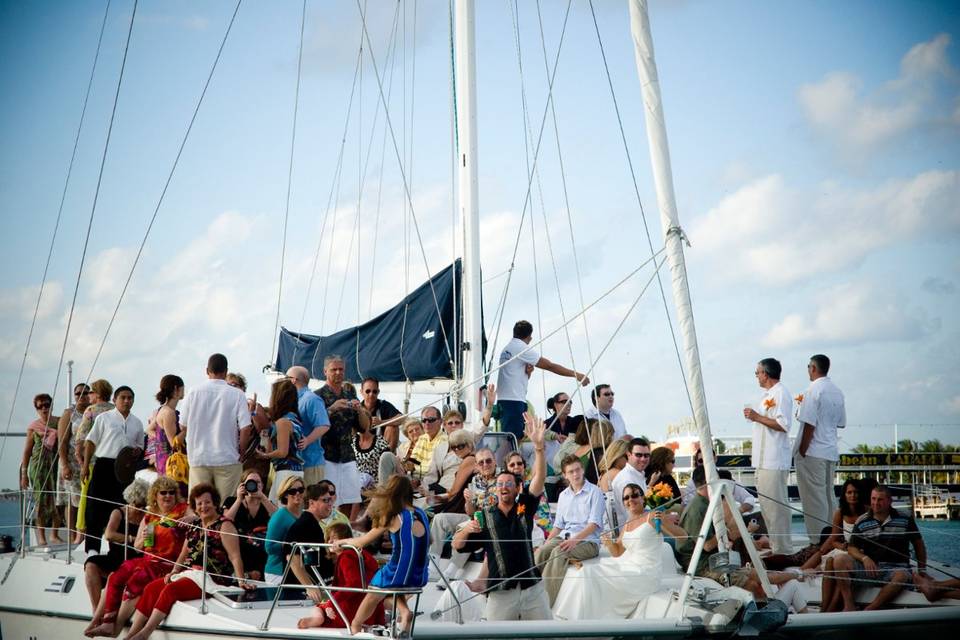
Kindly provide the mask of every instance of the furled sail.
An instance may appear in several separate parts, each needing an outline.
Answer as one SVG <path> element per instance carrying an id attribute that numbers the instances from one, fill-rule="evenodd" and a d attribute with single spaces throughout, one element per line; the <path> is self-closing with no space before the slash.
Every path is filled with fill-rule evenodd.
<path id="1" fill-rule="evenodd" d="M 457 338 L 462 335 L 461 292 L 461 263 L 459 259 L 408 295 L 397 305 L 363 324 L 325 336 L 297 333 L 281 327 L 275 368 L 281 372 L 295 365 L 305 366 L 314 378 L 322 379 L 324 358 L 335 353 L 345 358 L 345 378 L 356 382 L 370 375 L 383 382 L 396 382 L 454 378 L 454 361 L 459 362 Z"/>

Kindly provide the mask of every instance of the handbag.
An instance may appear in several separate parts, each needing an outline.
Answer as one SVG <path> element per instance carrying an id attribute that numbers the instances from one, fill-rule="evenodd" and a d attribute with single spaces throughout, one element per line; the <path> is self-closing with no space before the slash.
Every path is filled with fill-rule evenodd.
<path id="1" fill-rule="evenodd" d="M 187 456 L 183 449 L 185 448 L 180 435 L 175 438 L 173 445 L 174 452 L 168 457 L 166 464 L 166 475 L 180 483 L 188 483 L 189 479 L 189 464 Z"/>

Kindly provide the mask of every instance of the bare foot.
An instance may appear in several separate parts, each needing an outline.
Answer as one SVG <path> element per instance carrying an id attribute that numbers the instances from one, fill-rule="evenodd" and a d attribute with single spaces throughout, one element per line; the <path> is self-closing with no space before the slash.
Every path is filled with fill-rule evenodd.
<path id="1" fill-rule="evenodd" d="M 843 612 L 847 612 L 856 611 L 858 610 L 856 606 L 844 606 L 842 610 Z"/>
<path id="2" fill-rule="evenodd" d="M 117 635 L 114 631 L 114 623 L 112 622 L 105 622 L 91 629 L 85 630 L 85 635 L 88 637 L 94 637 L 105 636 L 114 637 Z"/>
<path id="3" fill-rule="evenodd" d="M 51 544 L 63 544 L 64 542 L 59 536 L 53 535 L 55 536 L 51 536 L 50 541 Z"/>
<path id="4" fill-rule="evenodd" d="M 581 569 L 583 565 L 582 561 L 574 559 L 570 559 L 569 564 L 577 569 Z"/>
<path id="5" fill-rule="evenodd" d="M 101 625 L 102 621 L 102 618 L 94 617 L 85 629 L 84 634 L 86 635 L 95 628 Z"/>
<path id="6" fill-rule="evenodd" d="M 318 627 L 321 627 L 323 623 L 322 619 L 319 620 L 314 616 L 299 618 L 297 625 L 299 629 L 302 629 Z"/>

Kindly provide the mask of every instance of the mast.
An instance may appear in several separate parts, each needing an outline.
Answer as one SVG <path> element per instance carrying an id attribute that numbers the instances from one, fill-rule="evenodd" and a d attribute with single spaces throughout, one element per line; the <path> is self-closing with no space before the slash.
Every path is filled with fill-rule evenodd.
<path id="1" fill-rule="evenodd" d="M 684 236 L 678 218 L 665 123 L 646 0 L 629 0 L 630 15 L 636 62 L 641 83 L 649 148 L 657 198 L 664 235 L 666 259 L 670 270 L 674 302 L 681 335 L 687 382 L 700 441 L 708 483 L 718 479 L 712 447 L 712 437 L 707 409 L 693 314 L 688 286 L 683 247 Z"/>
<path id="2" fill-rule="evenodd" d="M 479 246 L 478 166 L 476 119 L 475 7 L 473 0 L 455 0 L 455 62 L 456 114 L 458 137 L 457 159 L 458 181 L 458 198 L 463 236 L 462 307 L 463 326 L 462 339 L 462 373 L 458 383 L 473 383 L 461 390 L 460 400 L 466 402 L 467 414 L 464 419 L 470 423 L 476 420 L 479 400 L 478 389 L 481 383 L 477 382 L 483 374 L 481 299 L 481 280 Z"/>
<path id="3" fill-rule="evenodd" d="M 674 302 L 681 334 L 687 384 L 699 436 L 710 497 L 707 513 L 679 594 L 680 612 L 682 617 L 696 564 L 702 552 L 711 519 L 722 548 L 726 548 L 728 537 L 721 502 L 723 496 L 733 505 L 733 482 L 719 480 L 712 445 L 712 435 L 707 411 L 702 373 L 683 251 L 684 236 L 678 218 L 666 130 L 646 0 L 629 0 L 629 5 L 636 60 L 641 83 L 648 140 L 657 197 L 664 235 L 666 257 L 670 270 Z M 739 511 L 732 509 L 734 522 L 740 533 L 765 592 L 772 597 L 773 591 L 756 548 Z"/>

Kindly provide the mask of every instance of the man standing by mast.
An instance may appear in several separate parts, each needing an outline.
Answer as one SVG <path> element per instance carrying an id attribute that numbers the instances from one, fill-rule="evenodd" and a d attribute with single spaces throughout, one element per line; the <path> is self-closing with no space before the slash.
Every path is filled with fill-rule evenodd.
<path id="1" fill-rule="evenodd" d="M 506 346 L 500 356 L 497 385 L 501 430 L 515 434 L 518 441 L 523 438 L 524 426 L 523 414 L 527 409 L 526 393 L 529 380 L 528 367 L 534 367 L 550 371 L 561 376 L 575 378 L 584 386 L 589 385 L 589 378 L 583 374 L 548 360 L 529 347 L 533 332 L 532 324 L 525 320 L 520 320 L 513 327 L 513 338 Z"/>
<path id="2" fill-rule="evenodd" d="M 818 354 L 811 357 L 808 366 L 808 375 L 811 383 L 805 393 L 797 398 L 799 403 L 797 418 L 800 425 L 795 444 L 794 462 L 796 466 L 797 483 L 803 507 L 806 529 L 812 545 L 818 542 L 823 522 L 830 520 L 834 506 L 834 478 L 836 462 L 838 458 L 838 438 L 837 429 L 846 425 L 846 417 L 844 395 L 827 375 L 830 367 L 830 360 L 826 355 Z"/>
<path id="3" fill-rule="evenodd" d="M 782 366 L 775 358 L 765 358 L 757 364 L 755 372 L 759 385 L 766 391 L 756 411 L 753 407 L 743 409 L 744 417 L 753 422 L 752 460 L 755 469 L 756 485 L 760 505 L 772 543 L 773 552 L 787 554 L 792 552 L 790 541 L 790 513 L 787 503 L 787 483 L 791 462 L 791 448 L 788 434 L 791 426 L 792 402 L 791 395 L 780 381 Z"/>

